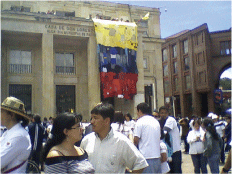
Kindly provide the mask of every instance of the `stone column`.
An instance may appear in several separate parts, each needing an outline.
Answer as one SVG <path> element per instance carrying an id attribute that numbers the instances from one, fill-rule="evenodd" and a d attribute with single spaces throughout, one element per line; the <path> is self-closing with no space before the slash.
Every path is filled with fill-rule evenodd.
<path id="1" fill-rule="evenodd" d="M 137 57 L 136 59 L 138 71 L 138 81 L 136 85 L 137 90 L 137 94 L 135 95 L 133 100 L 134 100 L 134 115 L 135 117 L 137 112 L 136 109 L 137 105 L 140 103 L 145 101 L 144 90 L 144 76 L 143 59 L 143 49 L 142 44 L 143 38 L 142 40 L 142 35 L 140 32 L 138 35 L 138 42 Z"/>
<path id="2" fill-rule="evenodd" d="M 48 117 L 52 116 L 52 118 L 55 114 L 55 104 L 56 106 L 55 99 L 55 95 L 54 76 L 54 66 L 53 47 L 53 34 L 42 34 L 42 117 Z"/>
<path id="3" fill-rule="evenodd" d="M 9 94 L 8 89 L 9 82 L 8 81 L 8 75 L 7 68 L 8 70 L 7 60 L 8 62 L 7 57 L 7 47 L 3 45 L 2 44 L 1 51 L 1 80 L 0 78 L 1 82 L 1 104 L 8 95 Z"/>
<path id="4" fill-rule="evenodd" d="M 101 101 L 100 92 L 100 80 L 99 65 L 97 57 L 97 45 L 95 36 L 90 36 L 88 42 L 88 82 L 88 92 L 89 110 L 89 114 L 95 105 Z"/>
<path id="5" fill-rule="evenodd" d="M 162 106 L 164 106 L 164 93 L 163 78 L 163 74 L 162 57 L 162 47 L 161 49 L 162 44 L 160 43 L 156 43 L 155 55 L 155 59 L 152 59 L 156 62 L 154 62 L 155 66 L 155 70 L 156 84 L 156 93 L 153 94 L 156 94 L 156 101 L 153 102 L 156 102 L 156 109 L 158 109 Z"/>

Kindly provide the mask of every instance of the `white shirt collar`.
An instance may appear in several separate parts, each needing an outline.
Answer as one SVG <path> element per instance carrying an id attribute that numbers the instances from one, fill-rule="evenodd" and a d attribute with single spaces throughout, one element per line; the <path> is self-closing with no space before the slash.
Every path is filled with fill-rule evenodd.
<path id="1" fill-rule="evenodd" d="M 109 132 L 106 136 L 102 141 L 105 140 L 107 140 L 113 137 L 114 134 L 113 131 L 112 127 L 110 127 L 110 131 Z M 100 139 L 99 135 L 96 133 L 95 132 L 96 137 Z"/>

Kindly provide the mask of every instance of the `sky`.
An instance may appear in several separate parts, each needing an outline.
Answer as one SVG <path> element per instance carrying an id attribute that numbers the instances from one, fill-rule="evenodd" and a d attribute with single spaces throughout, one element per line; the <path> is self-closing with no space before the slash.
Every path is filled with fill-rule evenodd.
<path id="1" fill-rule="evenodd" d="M 164 0 L 160 1 L 147 1 L 133 0 L 129 1 L 123 0 L 124 1 L 110 0 L 104 0 L 106 1 L 134 5 L 149 7 L 160 8 L 161 16 L 160 15 L 161 33 L 161 38 L 165 38 L 187 29 L 191 30 L 205 23 L 207 23 L 210 32 L 215 31 L 226 30 L 231 28 L 231 1 L 179 1 L 168 1 Z"/>
<path id="2" fill-rule="evenodd" d="M 105 0 L 105 1 L 134 5 L 149 7 L 160 8 L 161 15 L 160 16 L 161 38 L 165 38 L 180 32 L 187 29 L 191 30 L 205 23 L 207 23 L 210 32 L 216 31 L 227 30 L 232 28 L 232 2 L 230 1 L 202 1 L 204 0 L 194 1 L 191 0 L 187 1 L 180 1 L 182 0 L 170 1 L 165 0 L 159 1 L 132 0 L 127 1 L 127 0 L 118 1 L 116 0 Z M 232 78 L 232 68 L 228 68 L 221 76 L 221 78 Z M 143 16 L 145 15 L 143 12 Z"/>
<path id="3" fill-rule="evenodd" d="M 220 78 L 228 78 L 232 79 L 232 68 L 230 68 L 226 70 L 221 74 Z"/>

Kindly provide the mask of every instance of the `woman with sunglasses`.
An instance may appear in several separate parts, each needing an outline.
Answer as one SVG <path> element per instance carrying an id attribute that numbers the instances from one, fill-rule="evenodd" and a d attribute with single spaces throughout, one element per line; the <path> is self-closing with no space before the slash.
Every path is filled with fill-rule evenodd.
<path id="1" fill-rule="evenodd" d="M 45 167 L 44 172 L 48 174 L 55 173 L 53 174 L 76 173 L 94 173 L 94 168 L 88 160 L 88 156 L 86 152 L 82 149 L 76 146 L 75 147 L 75 143 L 81 140 L 83 131 L 80 121 L 80 118 L 72 114 L 68 113 L 60 114 L 54 121 L 53 126 L 51 133 L 50 139 L 46 143 L 43 156 L 43 160 L 45 161 Z"/>

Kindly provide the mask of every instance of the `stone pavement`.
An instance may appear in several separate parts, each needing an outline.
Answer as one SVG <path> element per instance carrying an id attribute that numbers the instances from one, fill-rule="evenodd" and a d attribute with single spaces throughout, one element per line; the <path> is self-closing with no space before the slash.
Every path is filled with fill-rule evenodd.
<path id="1" fill-rule="evenodd" d="M 194 168 L 191 157 L 189 154 L 184 154 L 186 153 L 182 152 L 182 170 L 183 174 L 194 174 Z M 223 169 L 224 164 L 219 164 L 219 168 L 221 172 L 222 167 Z M 210 165 L 207 165 L 208 173 L 208 174 L 212 174 L 211 173 L 209 166 Z M 225 157 L 226 155 L 226 159 L 228 155 L 226 153 Z"/>

